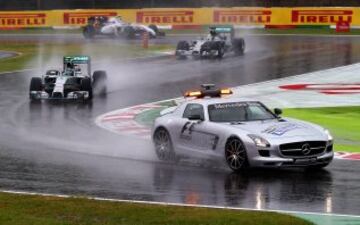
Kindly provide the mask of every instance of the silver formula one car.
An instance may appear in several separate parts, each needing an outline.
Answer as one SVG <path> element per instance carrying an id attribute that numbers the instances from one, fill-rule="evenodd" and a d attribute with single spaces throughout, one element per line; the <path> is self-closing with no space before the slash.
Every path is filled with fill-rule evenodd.
<path id="1" fill-rule="evenodd" d="M 182 41 L 178 42 L 175 53 L 176 59 L 185 59 L 189 56 L 195 59 L 204 58 L 222 58 L 225 54 L 232 53 L 236 55 L 242 55 L 245 50 L 245 42 L 243 38 L 236 38 L 234 30 L 232 27 L 211 27 L 209 34 L 206 38 L 201 38 L 197 40 L 190 42 L 186 41 Z"/>
<path id="2" fill-rule="evenodd" d="M 225 94 L 230 94 L 231 90 L 227 89 L 223 90 L 216 89 L 212 86 L 206 85 L 202 91 L 187 92 L 186 97 L 196 97 L 194 99 L 187 101 L 176 107 L 166 109 L 161 112 L 161 116 L 156 119 L 152 131 L 152 137 L 157 155 L 160 160 L 174 160 L 183 156 L 187 157 L 192 156 L 204 158 L 215 157 L 223 158 L 231 169 L 237 172 L 250 167 L 301 167 L 322 168 L 328 165 L 333 159 L 333 138 L 327 130 L 317 125 L 294 119 L 280 117 L 281 110 L 276 108 L 273 112 L 260 102 L 249 99 L 241 99 L 221 97 Z"/>
<path id="3" fill-rule="evenodd" d="M 91 76 L 91 64 L 90 57 L 86 56 L 65 56 L 63 59 L 63 70 L 49 70 L 41 77 L 32 77 L 30 84 L 29 96 L 32 101 L 44 99 L 71 99 L 88 100 L 92 99 L 94 93 L 102 95 L 106 94 L 106 83 L 107 75 L 105 71 L 95 71 Z"/>
<path id="4" fill-rule="evenodd" d="M 159 29 L 156 25 L 152 24 L 148 26 L 141 24 L 132 23 L 128 23 L 122 20 L 121 16 L 107 18 L 109 17 L 99 16 L 101 17 L 91 17 L 88 19 L 88 23 L 83 29 L 83 36 L 87 39 L 91 39 L 97 36 L 111 36 L 121 38 L 132 39 L 141 38 L 144 33 L 148 33 L 150 38 L 154 38 L 162 36 L 165 36 L 165 33 L 159 30 Z"/>

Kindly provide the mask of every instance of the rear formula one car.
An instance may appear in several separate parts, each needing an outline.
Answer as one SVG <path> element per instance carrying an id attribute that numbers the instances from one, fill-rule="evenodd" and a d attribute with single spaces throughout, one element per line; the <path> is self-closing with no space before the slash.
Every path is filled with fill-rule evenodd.
<path id="1" fill-rule="evenodd" d="M 90 57 L 86 56 L 65 56 L 63 59 L 63 70 L 49 70 L 41 77 L 32 77 L 30 84 L 29 98 L 34 101 L 44 99 L 70 99 L 89 100 L 93 98 L 93 94 L 97 94 L 102 95 L 106 94 L 106 83 L 107 75 L 105 71 L 95 71 L 91 76 L 91 66 Z"/>
<path id="2" fill-rule="evenodd" d="M 128 39 L 135 39 L 141 37 L 144 33 L 148 33 L 150 38 L 155 38 L 161 36 L 165 36 L 164 32 L 160 31 L 156 25 L 151 25 L 147 26 L 142 24 L 128 23 L 124 22 L 121 17 L 117 16 L 118 17 L 110 17 L 110 18 L 103 16 L 98 17 L 89 17 L 87 25 L 83 29 L 83 34 L 86 39 L 91 39 L 98 35 L 99 36 L 109 36 Z"/>
<path id="3" fill-rule="evenodd" d="M 190 43 L 187 41 L 180 41 L 177 45 L 175 54 L 177 59 L 186 59 L 189 55 L 196 59 L 201 58 L 222 58 L 225 54 L 233 52 L 236 55 L 242 55 L 245 50 L 245 42 L 243 38 L 235 38 L 234 29 L 231 27 L 211 27 L 209 35 L 205 38 L 195 40 Z"/>

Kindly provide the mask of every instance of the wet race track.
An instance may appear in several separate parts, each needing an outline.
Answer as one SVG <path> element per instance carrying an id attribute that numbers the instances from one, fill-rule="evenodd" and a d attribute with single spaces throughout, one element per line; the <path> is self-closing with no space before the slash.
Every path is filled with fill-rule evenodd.
<path id="1" fill-rule="evenodd" d="M 178 165 L 162 163 L 157 160 L 149 141 L 115 135 L 99 128 L 94 123 L 95 117 L 108 111 L 138 104 L 178 97 L 184 90 L 196 87 L 202 83 L 215 83 L 221 86 L 235 86 L 269 80 L 354 63 L 360 61 L 360 43 L 356 38 L 330 37 L 254 36 L 246 37 L 247 49 L 245 55 L 240 57 L 227 57 L 220 61 L 177 61 L 171 56 L 148 59 L 123 61 L 112 59 L 95 58 L 94 69 L 106 69 L 109 74 L 109 95 L 105 98 L 95 98 L 91 104 L 59 103 L 45 102 L 41 104 L 30 104 L 28 97 L 28 89 L 30 78 L 36 71 L 21 72 L 1 75 L 0 90 L 0 188 L 4 190 L 15 190 L 62 194 L 84 195 L 111 198 L 143 200 L 253 208 L 260 209 L 277 209 L 312 212 L 323 212 L 358 215 L 360 206 L 360 164 L 354 161 L 335 160 L 326 170 L 315 172 L 308 172 L 301 170 L 256 170 L 241 174 L 234 174 L 224 165 L 219 162 L 205 162 L 198 160 L 182 162 Z M 49 41 L 49 36 L 40 36 L 18 37 L 18 41 L 33 39 L 37 41 Z M 157 42 L 175 44 L 179 38 L 168 37 Z M 72 42 L 82 40 L 75 36 L 71 36 L 64 40 Z M 14 38 L 5 36 L 0 39 Z"/>

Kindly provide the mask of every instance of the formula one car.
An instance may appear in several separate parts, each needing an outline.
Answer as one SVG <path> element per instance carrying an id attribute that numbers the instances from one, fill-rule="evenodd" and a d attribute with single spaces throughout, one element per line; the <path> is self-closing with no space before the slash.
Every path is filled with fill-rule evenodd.
<path id="1" fill-rule="evenodd" d="M 206 38 L 202 38 L 198 40 L 193 41 L 190 43 L 186 41 L 180 41 L 177 45 L 175 54 L 177 59 L 186 59 L 188 55 L 196 59 L 205 57 L 210 58 L 221 58 L 227 53 L 232 52 L 236 55 L 242 55 L 245 50 L 245 42 L 243 38 L 235 38 L 234 29 L 231 27 L 210 27 L 210 34 Z"/>
<path id="2" fill-rule="evenodd" d="M 92 17 L 88 18 L 88 23 L 83 29 L 83 34 L 85 38 L 89 39 L 93 38 L 97 35 L 109 36 L 118 37 L 122 37 L 128 39 L 134 39 L 143 35 L 143 33 L 147 32 L 150 38 L 155 38 L 159 36 L 165 36 L 165 33 L 160 31 L 156 25 L 152 25 L 146 26 L 141 24 L 129 23 L 124 22 L 120 16 L 114 17 L 109 18 L 104 16 L 98 17 Z"/>
<path id="3" fill-rule="evenodd" d="M 91 77 L 91 66 L 90 57 L 86 56 L 65 56 L 63 59 L 63 70 L 49 70 L 41 77 L 32 77 L 30 84 L 30 90 L 29 95 L 31 100 L 52 99 L 73 99 L 88 100 L 92 99 L 94 93 L 102 95 L 106 94 L 106 83 L 107 75 L 105 71 L 95 71 Z"/>
<path id="4" fill-rule="evenodd" d="M 161 112 L 161 116 L 156 119 L 152 131 L 152 137 L 157 156 L 161 160 L 175 161 L 182 157 L 199 157 L 207 159 L 214 157 L 223 158 L 232 170 L 238 172 L 250 167 L 304 167 L 319 169 L 327 166 L 333 160 L 333 138 L 327 130 L 317 125 L 294 119 L 280 117 L 281 110 L 276 108 L 273 112 L 260 102 L 249 99 L 226 98 L 225 96 L 233 92 L 228 89 L 217 89 L 212 85 L 204 85 L 202 90 L 186 93 L 185 97 L 192 97 L 193 99 L 186 101 L 178 106 L 166 109 Z"/>

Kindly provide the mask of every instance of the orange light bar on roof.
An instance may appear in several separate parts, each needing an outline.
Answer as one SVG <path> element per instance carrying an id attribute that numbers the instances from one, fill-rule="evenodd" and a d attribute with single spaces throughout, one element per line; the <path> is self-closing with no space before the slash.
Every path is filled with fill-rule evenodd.
<path id="1" fill-rule="evenodd" d="M 187 97 L 198 97 L 202 95 L 201 91 L 188 91 L 190 92 L 186 92 L 184 96 Z"/>
<path id="2" fill-rule="evenodd" d="M 233 94 L 232 90 L 230 89 L 221 89 L 220 92 L 221 95 L 228 95 Z"/>

